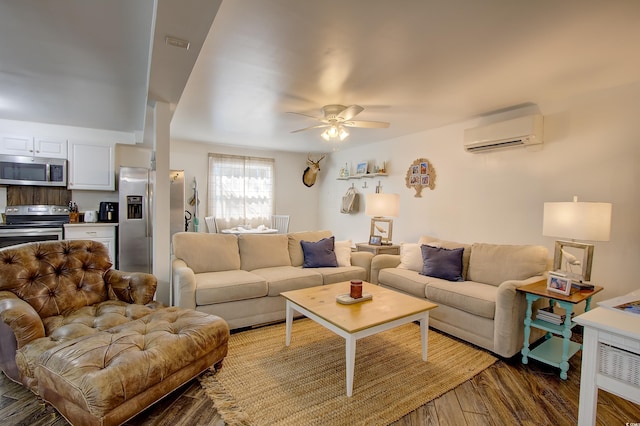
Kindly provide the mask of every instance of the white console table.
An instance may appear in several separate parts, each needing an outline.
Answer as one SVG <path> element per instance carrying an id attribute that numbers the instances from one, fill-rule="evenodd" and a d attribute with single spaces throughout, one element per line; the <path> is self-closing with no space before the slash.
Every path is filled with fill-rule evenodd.
<path id="1" fill-rule="evenodd" d="M 640 317 L 606 308 L 598 307 L 574 318 L 574 321 L 584 327 L 584 333 L 582 355 L 582 365 L 578 419 L 578 426 L 595 425 L 598 394 L 598 389 L 602 389 L 640 405 Z"/>

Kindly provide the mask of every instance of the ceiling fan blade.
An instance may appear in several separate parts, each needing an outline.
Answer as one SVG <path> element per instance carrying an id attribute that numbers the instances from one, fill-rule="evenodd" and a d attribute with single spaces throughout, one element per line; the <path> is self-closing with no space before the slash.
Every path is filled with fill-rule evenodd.
<path id="1" fill-rule="evenodd" d="M 327 124 L 319 124 L 317 125 L 316 125 L 300 129 L 289 132 L 291 133 L 295 133 L 313 129 L 320 128 L 328 127 L 331 125 Z"/>
<path id="2" fill-rule="evenodd" d="M 291 114 L 301 115 L 310 118 L 320 121 L 325 122 L 327 122 L 325 118 L 323 117 L 315 116 L 303 113 L 295 112 L 287 112 Z"/>
<path id="3" fill-rule="evenodd" d="M 346 121 L 341 124 L 349 127 L 370 128 L 388 128 L 391 124 L 387 122 L 371 121 L 361 121 L 363 120 L 355 121 Z"/>
<path id="4" fill-rule="evenodd" d="M 336 118 L 339 120 L 342 120 L 347 121 L 354 117 L 363 111 L 365 109 L 361 106 L 355 104 L 348 107 L 338 114 Z"/>

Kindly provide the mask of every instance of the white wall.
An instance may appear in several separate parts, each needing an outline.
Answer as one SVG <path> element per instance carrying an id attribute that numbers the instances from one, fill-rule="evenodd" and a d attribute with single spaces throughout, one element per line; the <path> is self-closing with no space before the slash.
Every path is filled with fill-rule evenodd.
<path id="1" fill-rule="evenodd" d="M 640 120 L 636 117 L 640 107 L 640 85 L 636 84 L 561 102 L 552 102 L 517 111 L 469 121 L 384 142 L 335 152 L 324 166 L 320 183 L 320 228 L 332 229 L 337 239 L 352 239 L 355 243 L 368 240 L 370 218 L 364 215 L 364 194 L 374 192 L 374 185 L 380 180 L 384 192 L 401 194 L 400 217 L 394 219 L 393 242 L 416 242 L 420 235 L 429 234 L 445 239 L 469 243 L 480 242 L 515 244 L 539 244 L 548 247 L 552 257 L 555 238 L 542 236 L 542 215 L 544 201 L 571 201 L 574 194 L 582 201 L 612 202 L 613 206 L 611 238 L 609 242 L 596 242 L 591 282 L 604 286 L 605 290 L 593 299 L 601 300 L 627 293 L 640 287 L 636 279 L 640 274 L 640 223 L 637 213 L 640 209 L 640 192 L 637 188 L 640 176 Z M 545 118 L 545 143 L 542 150 L 534 151 L 521 148 L 480 154 L 466 153 L 462 147 L 463 129 L 532 112 L 541 112 Z M 364 160 L 387 160 L 390 176 L 367 180 L 369 189 L 359 188 L 366 179 L 343 181 L 335 180 L 345 162 L 355 163 Z M 404 179 L 409 165 L 419 157 L 426 157 L 433 163 L 437 173 L 435 190 L 423 189 L 421 198 L 414 197 L 415 191 L 406 187 Z M 340 200 L 352 182 L 362 195 L 359 214 L 345 215 L 339 213 Z"/>
<path id="2" fill-rule="evenodd" d="M 302 173 L 307 166 L 306 162 L 307 154 L 249 149 L 221 145 L 171 140 L 171 146 L 170 169 L 185 170 L 186 200 L 190 198 L 192 194 L 193 178 L 197 179 L 200 203 L 199 214 L 200 224 L 199 231 L 206 232 L 204 217 L 208 215 L 207 210 L 207 180 L 208 158 L 209 153 L 266 157 L 275 159 L 275 214 L 290 214 L 290 231 L 316 230 L 318 225 L 318 203 L 320 188 L 318 184 L 308 189 L 302 182 Z M 187 206 L 189 210 L 193 212 L 193 207 Z"/>

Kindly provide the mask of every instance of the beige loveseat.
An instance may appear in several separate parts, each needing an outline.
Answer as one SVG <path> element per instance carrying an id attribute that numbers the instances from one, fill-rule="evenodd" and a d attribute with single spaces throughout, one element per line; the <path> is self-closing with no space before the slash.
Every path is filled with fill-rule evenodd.
<path id="1" fill-rule="evenodd" d="M 280 296 L 281 292 L 356 279 L 368 280 L 372 254 L 364 252 L 351 252 L 351 241 L 335 242 L 335 249 L 338 267 L 305 268 L 301 241 L 315 242 L 332 236 L 331 231 L 310 231 L 285 234 L 262 235 L 258 234 L 242 234 L 176 233 L 173 237 L 172 287 L 174 296 L 174 305 L 216 315 L 224 318 L 232 329 L 285 319 L 285 300 Z"/>
<path id="2" fill-rule="evenodd" d="M 501 245 L 479 243 L 464 244 L 423 236 L 417 244 L 401 244 L 401 255 L 380 255 L 373 257 L 371 269 L 371 282 L 431 301 L 439 305 L 430 314 L 430 326 L 489 350 L 503 357 L 510 357 L 522 350 L 524 334 L 523 324 L 526 307 L 525 296 L 516 290 L 518 287 L 544 279 L 544 274 L 548 267 L 548 250 L 543 246 Z M 442 249 L 462 248 L 461 281 L 454 281 L 422 275 L 423 261 L 421 248 L 423 244 Z M 537 330 L 532 330 L 531 341 L 542 336 Z"/>

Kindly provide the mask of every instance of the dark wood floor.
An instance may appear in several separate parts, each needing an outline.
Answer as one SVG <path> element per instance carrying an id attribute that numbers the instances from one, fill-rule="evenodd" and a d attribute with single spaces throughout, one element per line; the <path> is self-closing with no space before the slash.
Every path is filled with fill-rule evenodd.
<path id="1" fill-rule="evenodd" d="M 580 352 L 571 359 L 568 380 L 561 380 L 556 369 L 534 361 L 525 366 L 521 364 L 519 355 L 507 360 L 502 359 L 469 381 L 414 411 L 392 424 L 398 426 L 431 425 L 435 426 L 464 425 L 576 425 L 577 421 L 581 356 Z M 197 380 L 188 383 L 157 404 L 130 421 L 127 425 L 206 425 L 223 426 L 224 424 L 209 399 L 202 390 Z M 68 424 L 55 410 L 40 403 L 32 393 L 0 374 L 0 425 L 26 425 L 55 426 Z M 599 391 L 597 414 L 597 425 L 614 426 L 640 422 L 640 406 L 603 391 Z"/>

